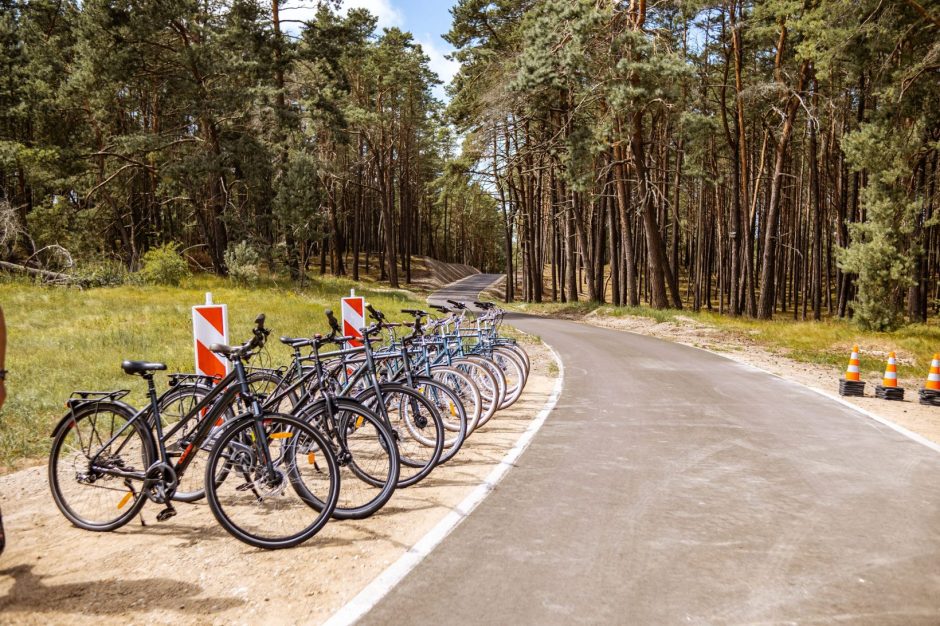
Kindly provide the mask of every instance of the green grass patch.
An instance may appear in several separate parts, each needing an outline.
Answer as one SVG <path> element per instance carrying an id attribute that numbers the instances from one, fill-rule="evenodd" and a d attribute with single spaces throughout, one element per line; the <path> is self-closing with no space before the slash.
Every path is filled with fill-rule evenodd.
<path id="1" fill-rule="evenodd" d="M 308 336 L 327 330 L 324 309 L 333 308 L 339 317 L 339 299 L 352 288 L 392 319 L 411 319 L 398 311 L 403 308 L 424 306 L 424 302 L 408 291 L 368 287 L 340 278 L 311 279 L 303 289 L 268 281 L 255 287 L 237 287 L 223 279 L 198 275 L 185 281 L 181 287 L 127 286 L 84 290 L 40 287 L 24 282 L 0 282 L 0 298 L 8 327 L 7 367 L 10 371 L 7 382 L 8 401 L 0 413 L 0 467 L 10 468 L 24 459 L 43 457 L 48 451 L 50 428 L 65 413 L 64 402 L 73 390 L 132 389 L 128 401 L 140 407 L 145 394 L 142 380 L 124 375 L 120 368 L 121 359 L 146 359 L 166 362 L 171 371 L 191 372 L 194 368 L 191 307 L 204 303 L 206 291 L 211 291 L 215 302 L 228 305 L 231 343 L 249 340 L 253 319 L 264 312 L 272 334 L 268 349 L 273 365 L 288 364 L 290 353 L 276 338 L 283 335 Z M 158 376 L 158 389 L 165 389 L 166 376 Z"/>

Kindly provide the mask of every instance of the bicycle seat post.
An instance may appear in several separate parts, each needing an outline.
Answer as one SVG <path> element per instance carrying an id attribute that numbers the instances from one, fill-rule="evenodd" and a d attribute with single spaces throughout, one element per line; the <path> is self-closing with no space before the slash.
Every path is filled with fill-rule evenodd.
<path id="1" fill-rule="evenodd" d="M 140 374 L 147 383 L 147 390 L 151 413 L 153 417 L 154 426 L 156 430 L 158 443 L 160 441 L 161 453 L 165 455 L 163 451 L 163 434 L 162 421 L 159 409 L 159 403 L 154 380 L 154 375 L 152 371 L 146 371 Z"/>

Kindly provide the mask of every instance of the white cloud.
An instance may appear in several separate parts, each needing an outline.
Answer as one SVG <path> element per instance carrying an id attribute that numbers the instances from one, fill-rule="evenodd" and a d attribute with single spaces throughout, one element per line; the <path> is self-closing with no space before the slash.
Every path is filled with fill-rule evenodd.
<path id="1" fill-rule="evenodd" d="M 445 85 L 451 81 L 458 71 L 460 66 L 459 62 L 444 57 L 451 51 L 442 49 L 441 44 L 435 43 L 435 40 L 428 33 L 423 37 L 415 39 L 421 46 L 424 52 L 429 58 L 429 68 L 438 75 Z M 439 98 L 446 100 L 443 87 L 437 87 L 434 94 Z"/>
<path id="2" fill-rule="evenodd" d="M 354 8 L 365 8 L 378 18 L 378 28 L 399 27 L 404 26 L 404 18 L 401 12 L 392 4 L 391 0 L 343 0 L 341 11 L 345 13 Z M 282 20 L 293 20 L 297 21 L 284 23 L 284 30 L 293 35 L 298 35 L 302 25 L 296 22 L 313 19 L 316 13 L 316 3 L 309 0 L 286 0 L 280 10 L 280 16 Z"/>
<path id="3" fill-rule="evenodd" d="M 378 24 L 379 28 L 400 27 L 404 25 L 404 18 L 401 12 L 392 4 L 391 0 L 343 0 L 342 6 L 345 11 L 355 8 L 363 8 L 367 9 L 378 18 Z"/>

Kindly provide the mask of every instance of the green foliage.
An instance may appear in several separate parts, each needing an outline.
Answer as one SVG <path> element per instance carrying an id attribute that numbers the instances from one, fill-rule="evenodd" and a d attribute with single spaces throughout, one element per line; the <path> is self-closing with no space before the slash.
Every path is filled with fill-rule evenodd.
<path id="1" fill-rule="evenodd" d="M 59 243 L 80 260 L 119 258 L 132 267 L 143 252 L 169 239 L 194 249 L 191 258 L 220 274 L 226 271 L 225 253 L 231 242 L 253 241 L 270 266 L 281 256 L 299 279 L 309 260 L 326 246 L 377 249 L 384 230 L 408 237 L 404 222 L 427 224 L 433 208 L 428 187 L 440 173 L 447 155 L 438 154 L 433 137 L 443 122 L 430 90 L 439 82 L 429 68 L 429 58 L 409 33 L 396 29 L 378 33 L 376 18 L 363 9 L 341 11 L 336 1 L 318 2 L 304 24 L 275 26 L 273 3 L 244 0 L 157 2 L 115 2 L 111 0 L 0 0 L 0 198 L 14 208 L 0 258 L 22 262 L 38 247 Z M 438 243 L 422 237 L 401 246 L 417 255 Z M 377 228 L 380 198 L 390 202 L 389 223 Z M 433 223 L 433 237 L 443 230 Z"/>
<path id="2" fill-rule="evenodd" d="M 80 263 L 70 274 L 78 279 L 82 285 L 90 287 L 104 287 L 136 284 L 140 282 L 141 276 L 130 271 L 124 263 L 113 259 L 92 259 Z"/>
<path id="3" fill-rule="evenodd" d="M 325 221 L 321 210 L 322 196 L 320 190 L 313 182 L 318 175 L 317 162 L 312 155 L 302 150 L 290 153 L 287 169 L 278 183 L 273 203 L 274 215 L 296 238 L 314 238 L 321 235 Z"/>
<path id="4" fill-rule="evenodd" d="M 175 243 L 168 243 L 148 250 L 142 257 L 142 267 L 139 273 L 145 282 L 150 284 L 172 286 L 178 286 L 184 278 L 190 275 L 190 271 L 186 262 L 179 253 L 179 245 Z"/>
<path id="5" fill-rule="evenodd" d="M 238 285 L 250 285 L 256 283 L 259 278 L 259 268 L 260 256 L 257 250 L 244 241 L 229 246 L 225 253 L 225 261 L 229 277 Z"/>
<path id="6" fill-rule="evenodd" d="M 922 201 L 907 191 L 903 183 L 911 177 L 914 154 L 919 145 L 916 128 L 907 133 L 898 133 L 880 123 L 869 123 L 845 137 L 844 144 L 847 160 L 855 170 L 869 172 L 868 185 L 861 191 L 861 201 L 866 211 L 866 221 L 848 224 L 852 242 L 840 255 L 840 265 L 843 270 L 857 275 L 858 298 L 854 305 L 855 319 L 863 328 L 880 331 L 896 328 L 901 321 L 904 290 L 915 284 L 915 263 L 921 251 L 911 237 Z"/>

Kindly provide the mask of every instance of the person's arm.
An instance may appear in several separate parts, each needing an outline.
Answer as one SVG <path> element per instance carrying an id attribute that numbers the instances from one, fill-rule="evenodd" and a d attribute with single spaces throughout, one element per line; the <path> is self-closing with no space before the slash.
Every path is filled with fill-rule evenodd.
<path id="1" fill-rule="evenodd" d="M 0 370 L 5 370 L 6 337 L 6 327 L 2 307 L 0 307 Z M 5 380 L 0 378 L 0 408 L 2 408 L 6 398 Z"/>

